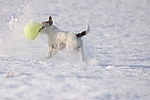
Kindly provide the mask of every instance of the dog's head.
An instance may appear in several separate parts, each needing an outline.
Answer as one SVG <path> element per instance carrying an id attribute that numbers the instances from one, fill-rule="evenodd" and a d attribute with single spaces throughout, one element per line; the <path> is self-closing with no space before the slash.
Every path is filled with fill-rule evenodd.
<path id="1" fill-rule="evenodd" d="M 49 20 L 47 21 L 42 22 L 42 26 L 44 27 L 48 27 L 52 25 L 53 23 L 52 18 L 53 17 L 49 16 Z"/>
<path id="2" fill-rule="evenodd" d="M 39 32 L 45 28 L 51 26 L 53 23 L 52 18 L 53 17 L 49 16 L 49 20 L 47 21 L 42 22 L 42 27 L 43 28 L 39 29 Z"/>

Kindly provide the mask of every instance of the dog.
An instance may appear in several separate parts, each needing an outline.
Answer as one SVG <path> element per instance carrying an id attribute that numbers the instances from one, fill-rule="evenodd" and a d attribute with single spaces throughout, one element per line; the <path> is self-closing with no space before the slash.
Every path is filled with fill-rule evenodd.
<path id="1" fill-rule="evenodd" d="M 69 32 L 61 30 L 54 25 L 53 24 L 52 18 L 53 17 L 49 16 L 49 20 L 47 21 L 42 22 L 42 28 L 40 29 L 39 30 L 40 33 L 42 34 L 42 33 L 47 35 L 48 39 L 48 53 L 47 58 L 51 58 L 52 57 L 59 51 L 65 48 L 66 47 L 68 52 L 72 53 L 74 52 L 78 52 L 80 57 L 81 61 L 86 62 L 86 58 L 83 50 L 83 42 L 81 38 L 87 34 L 88 32 L 89 34 L 90 29 L 89 25 L 86 25 L 86 30 L 81 32 L 82 33 L 75 34 L 77 33 Z"/>

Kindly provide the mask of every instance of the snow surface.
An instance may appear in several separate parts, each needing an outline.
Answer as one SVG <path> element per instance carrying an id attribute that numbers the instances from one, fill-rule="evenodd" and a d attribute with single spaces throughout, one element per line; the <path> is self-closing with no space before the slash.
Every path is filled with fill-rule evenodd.
<path id="1" fill-rule="evenodd" d="M 150 100 L 150 0 L 43 0 L 12 0 L 14 1 L 6 0 L 1 0 L 0 3 L 0 76 L 0 100 Z M 48 18 L 50 14 L 53 18 L 54 24 L 61 29 L 64 30 L 76 32 L 80 32 L 84 29 L 86 24 L 90 24 L 91 30 L 87 36 L 83 37 L 85 53 L 88 59 L 89 59 L 88 64 L 80 62 L 78 54 L 68 54 L 65 50 L 61 51 L 51 59 L 46 59 L 47 43 L 47 37 L 44 35 L 39 35 L 34 41 L 30 41 L 25 38 L 23 31 L 25 25 L 28 21 L 33 20 L 40 23 Z"/>

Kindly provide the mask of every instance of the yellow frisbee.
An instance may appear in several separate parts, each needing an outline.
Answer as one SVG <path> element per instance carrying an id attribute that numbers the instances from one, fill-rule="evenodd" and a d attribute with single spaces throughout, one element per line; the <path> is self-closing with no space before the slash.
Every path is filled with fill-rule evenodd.
<path id="1" fill-rule="evenodd" d="M 42 27 L 42 24 L 30 21 L 30 22 L 27 23 L 24 29 L 24 31 L 26 38 L 32 41 L 33 40 L 37 37 L 39 33 L 39 29 L 43 28 Z"/>

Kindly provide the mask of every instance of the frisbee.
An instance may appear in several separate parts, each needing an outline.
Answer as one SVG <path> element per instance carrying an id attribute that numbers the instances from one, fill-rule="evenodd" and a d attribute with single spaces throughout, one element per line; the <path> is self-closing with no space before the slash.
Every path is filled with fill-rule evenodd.
<path id="1" fill-rule="evenodd" d="M 42 27 L 42 24 L 31 21 L 27 23 L 24 29 L 25 37 L 30 40 L 32 41 L 33 40 L 37 37 L 39 33 L 39 29 L 43 28 Z"/>

